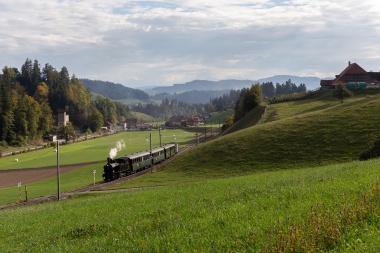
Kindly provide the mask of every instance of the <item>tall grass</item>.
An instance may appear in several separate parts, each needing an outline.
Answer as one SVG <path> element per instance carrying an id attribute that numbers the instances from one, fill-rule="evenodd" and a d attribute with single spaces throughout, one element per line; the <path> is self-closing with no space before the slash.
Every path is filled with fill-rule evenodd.
<path id="1" fill-rule="evenodd" d="M 326 241 L 318 244 L 310 243 L 294 252 L 317 252 L 337 249 L 348 252 L 355 252 L 359 248 L 363 248 L 364 243 L 368 238 L 372 238 L 371 248 L 367 248 L 366 252 L 377 252 L 380 243 L 372 240 L 379 235 L 375 228 L 380 226 L 380 221 L 374 208 L 364 220 L 356 215 L 363 205 L 369 207 L 372 201 L 379 201 L 373 196 L 380 178 L 378 159 L 364 162 L 355 162 L 342 165 L 262 173 L 250 176 L 208 181 L 144 190 L 132 191 L 121 193 L 79 196 L 69 200 L 7 210 L 2 210 L 0 218 L 0 252 L 7 252 L 98 252 L 252 252 L 276 250 L 282 238 L 297 236 L 306 240 L 312 236 L 305 232 L 312 231 L 321 235 L 328 235 Z M 332 236 L 328 225 L 330 217 L 335 217 L 343 222 L 349 219 L 348 226 Z M 325 219 L 317 230 L 309 230 L 301 224 L 311 224 L 319 218 Z M 368 202 L 360 202 L 361 196 L 367 196 Z M 345 208 L 351 203 L 359 203 L 350 209 Z"/>

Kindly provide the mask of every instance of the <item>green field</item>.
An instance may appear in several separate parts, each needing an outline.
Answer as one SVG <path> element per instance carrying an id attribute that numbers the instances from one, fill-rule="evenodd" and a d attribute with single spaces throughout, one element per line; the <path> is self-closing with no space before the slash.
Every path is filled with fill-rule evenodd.
<path id="1" fill-rule="evenodd" d="M 137 131 L 135 132 L 125 132 L 96 139 L 67 145 L 60 146 L 60 165 L 73 164 L 88 162 L 99 162 L 68 173 L 63 173 L 60 177 L 61 192 L 66 192 L 85 187 L 93 183 L 93 170 L 97 170 L 96 179 L 97 184 L 102 181 L 102 177 L 103 167 L 109 154 L 110 150 L 116 146 L 116 142 L 123 140 L 127 146 L 119 152 L 120 156 L 144 150 L 148 150 L 150 147 L 149 141 L 150 133 L 152 134 L 152 147 L 159 146 L 159 131 Z M 56 166 L 57 162 L 57 154 L 54 147 L 41 150 L 22 154 L 15 156 L 0 158 L 0 169 L 35 168 L 49 166 Z M 57 179 L 55 177 L 43 181 L 32 183 L 27 185 L 29 199 L 42 196 L 57 195 Z M 195 140 L 195 133 L 183 130 L 161 130 L 161 140 L 162 144 L 176 141 L 182 147 Z M 14 187 L 6 188 L 0 188 L 0 205 L 6 204 L 19 201 L 19 193 L 16 184 Z M 25 195 L 22 191 L 22 199 L 25 199 Z M 19 159 L 17 163 L 15 158 Z"/>
<path id="2" fill-rule="evenodd" d="M 181 252 L 380 252 L 380 159 L 359 162 L 358 157 L 372 142 L 380 138 L 378 127 L 380 120 L 380 96 L 374 91 L 370 93 L 357 92 L 355 96 L 341 103 L 327 92 L 314 99 L 269 105 L 260 121 L 252 112 L 241 126 L 228 134 L 199 145 L 180 155 L 164 168 L 131 181 L 115 186 L 111 189 L 126 189 L 126 192 L 112 193 L 105 192 L 75 196 L 63 201 L 3 210 L 0 217 L 0 230 L 2 237 L 0 241 L 0 252 Z M 62 181 L 73 184 L 75 180 L 82 179 L 88 186 L 92 181 L 90 174 L 92 166 L 62 175 Z M 33 191 L 43 195 L 42 190 L 54 192 L 55 180 L 51 179 L 34 185 Z M 0 190 L 0 196 L 10 195 L 17 199 L 17 187 Z M 87 147 L 89 155 L 97 152 L 97 143 Z M 194 139 L 194 131 L 183 134 Z M 118 138 L 109 141 L 109 150 Z M 79 186 L 72 185 L 62 191 L 67 191 Z M 12 201 L 0 198 L 0 203 Z M 171 132 L 167 136 L 178 135 Z M 137 138 L 145 140 L 143 135 Z"/>
<path id="3" fill-rule="evenodd" d="M 60 165 L 83 163 L 86 162 L 105 161 L 109 154 L 110 150 L 116 146 L 116 142 L 123 140 L 126 147 L 118 155 L 123 155 L 150 149 L 150 144 L 149 140 L 150 132 L 152 135 L 152 148 L 159 146 L 160 142 L 159 131 L 155 130 L 153 131 L 128 131 L 109 136 L 72 144 L 60 146 Z M 54 148 L 48 148 L 42 150 L 30 152 L 3 158 L 0 159 L 0 169 L 36 168 L 38 167 L 55 166 L 56 164 L 57 156 Z M 182 130 L 161 130 L 161 140 L 162 144 L 173 142 L 178 142 L 182 147 L 195 139 L 194 133 Z M 18 162 L 14 161 L 17 157 Z"/>

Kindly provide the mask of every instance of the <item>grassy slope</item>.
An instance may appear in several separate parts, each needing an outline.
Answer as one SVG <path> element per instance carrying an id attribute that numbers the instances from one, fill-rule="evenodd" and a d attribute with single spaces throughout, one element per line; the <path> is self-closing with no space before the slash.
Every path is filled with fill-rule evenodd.
<path id="1" fill-rule="evenodd" d="M 181 164 L 181 171 L 200 171 L 221 167 L 226 164 L 229 170 L 238 171 L 252 171 L 266 169 L 280 169 L 313 166 L 357 160 L 359 155 L 367 146 L 371 142 L 380 137 L 378 126 L 380 119 L 380 101 L 379 97 L 356 99 L 351 102 L 340 103 L 325 109 L 309 112 L 256 126 L 225 136 L 203 145 L 182 156 L 169 166 L 167 170 L 175 170 Z M 197 161 L 190 163 L 183 161 Z"/>
<path id="2" fill-rule="evenodd" d="M 220 113 L 219 112 L 213 113 L 211 113 L 209 118 L 206 120 L 206 124 L 223 125 L 227 119 L 229 117 L 233 115 L 234 114 L 234 110 L 233 109 L 229 109 Z"/>
<path id="3" fill-rule="evenodd" d="M 137 112 L 133 112 L 132 110 L 131 115 L 132 113 L 132 117 L 137 119 L 138 123 L 142 122 L 149 123 L 147 122 L 151 123 L 149 122 L 155 122 L 154 118 L 151 116 L 143 113 Z"/>
<path id="4" fill-rule="evenodd" d="M 342 206 L 355 204 L 361 198 L 361 194 L 379 181 L 379 160 L 345 163 L 356 159 L 369 142 L 379 137 L 377 126 L 380 118 L 379 96 L 358 96 L 341 104 L 327 97 L 318 100 L 279 104 L 270 108 L 274 113 L 263 119 L 259 125 L 227 135 L 199 146 L 180 156 L 163 171 L 149 174 L 140 184 L 153 185 L 164 184 L 165 180 L 172 179 L 171 183 L 181 183 L 204 179 L 208 182 L 192 183 L 151 190 L 79 198 L 67 202 L 46 204 L 33 207 L 2 211 L 0 233 L 7 236 L 0 240 L 0 251 L 28 250 L 55 251 L 85 251 L 92 252 L 106 249 L 111 252 L 127 249 L 132 252 L 148 252 L 192 251 L 203 252 L 254 251 L 270 249 L 279 234 L 287 233 L 289 226 L 305 223 L 312 206 L 327 207 L 329 215 L 340 218 L 346 210 Z M 352 223 L 352 227 L 340 234 L 335 249 L 348 252 L 376 252 L 380 251 L 379 238 L 380 221 L 375 214 L 361 221 Z M 264 172 L 249 176 L 210 181 L 210 179 L 250 174 L 256 172 Z M 325 167 L 315 166 L 332 163 L 336 164 Z M 59 220 L 53 224 L 46 224 L 51 220 Z M 134 185 L 140 185 L 137 178 Z"/>
<path id="5" fill-rule="evenodd" d="M 379 169 L 380 160 L 356 162 L 317 168 L 310 168 L 262 173 L 249 176 L 152 189 L 133 191 L 122 193 L 79 196 L 69 200 L 1 211 L 0 222 L 0 252 L 105 252 L 232 252 L 268 252 L 276 246 L 276 237 L 289 235 L 287 231 L 293 225 L 302 224 L 307 218 L 313 206 L 319 215 L 324 213 L 317 207 L 328 207 L 331 217 L 339 217 L 344 210 L 343 206 L 361 199 L 362 194 L 380 179 Z M 345 233 L 341 234 L 341 230 L 333 230 L 336 241 L 335 248 L 347 252 L 379 252 L 379 230 L 380 222 L 376 215 L 371 215 L 360 223 L 353 223 Z M 314 227 L 319 232 L 325 233 L 322 222 Z"/>
<path id="6" fill-rule="evenodd" d="M 265 112 L 266 108 L 266 106 L 259 106 L 248 112 L 246 116 L 237 122 L 229 128 L 224 132 L 223 131 L 223 135 L 229 134 L 237 131 L 242 130 L 255 125 L 260 121 L 262 117 Z"/>

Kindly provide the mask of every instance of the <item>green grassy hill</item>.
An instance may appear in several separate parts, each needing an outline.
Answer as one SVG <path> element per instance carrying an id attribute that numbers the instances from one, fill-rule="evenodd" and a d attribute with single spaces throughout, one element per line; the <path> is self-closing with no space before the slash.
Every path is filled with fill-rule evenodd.
<path id="1" fill-rule="evenodd" d="M 242 130 L 255 125 L 261 120 L 265 112 L 267 107 L 265 106 L 258 106 L 254 108 L 254 109 L 247 113 L 247 115 L 237 122 L 230 127 L 225 131 L 224 130 L 223 135 L 229 134 L 237 131 Z"/>
<path id="2" fill-rule="evenodd" d="M 68 252 L 126 251 L 131 252 L 380 252 L 380 246 L 380 183 L 379 159 L 362 162 L 357 161 L 360 153 L 373 141 L 380 138 L 378 126 L 380 119 L 380 95 L 360 93 L 342 103 L 325 93 L 316 99 L 270 105 L 258 124 L 201 144 L 180 155 L 164 168 L 113 188 L 126 188 L 146 186 L 164 186 L 111 194 L 105 193 L 77 196 L 64 201 L 0 211 L 0 252 L 24 251 L 49 252 L 63 251 Z M 245 122 L 258 122 L 249 113 Z M 9 190 L 17 197 L 18 192 L 15 187 Z"/>
<path id="3" fill-rule="evenodd" d="M 326 93 L 316 99 L 270 105 L 262 119 L 257 125 L 243 129 L 197 146 L 173 161 L 161 173 L 162 178 L 185 178 L 189 181 L 200 179 L 244 175 L 271 170 L 311 167 L 348 162 L 358 160 L 360 153 L 366 149 L 369 144 L 380 137 L 378 122 L 380 122 L 380 96 L 360 94 L 342 103 Z M 244 120 L 253 122 L 257 122 L 256 118 L 249 113 Z M 148 185 L 149 178 L 144 178 L 144 185 Z M 138 180 L 132 184 L 137 184 Z"/>
<path id="4" fill-rule="evenodd" d="M 0 252 L 7 252 L 331 252 L 379 252 L 380 246 L 379 220 L 380 202 L 379 170 L 380 160 L 372 160 L 315 168 L 293 169 L 258 174 L 249 176 L 172 186 L 113 193 L 90 194 L 75 196 L 67 200 L 0 211 Z"/>

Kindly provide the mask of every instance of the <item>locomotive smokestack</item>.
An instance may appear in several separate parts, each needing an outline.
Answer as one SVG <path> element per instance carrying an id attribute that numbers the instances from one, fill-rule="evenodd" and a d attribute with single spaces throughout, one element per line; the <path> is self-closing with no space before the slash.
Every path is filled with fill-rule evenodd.
<path id="1" fill-rule="evenodd" d="M 107 159 L 107 164 L 111 164 L 112 160 L 109 156 Z"/>

